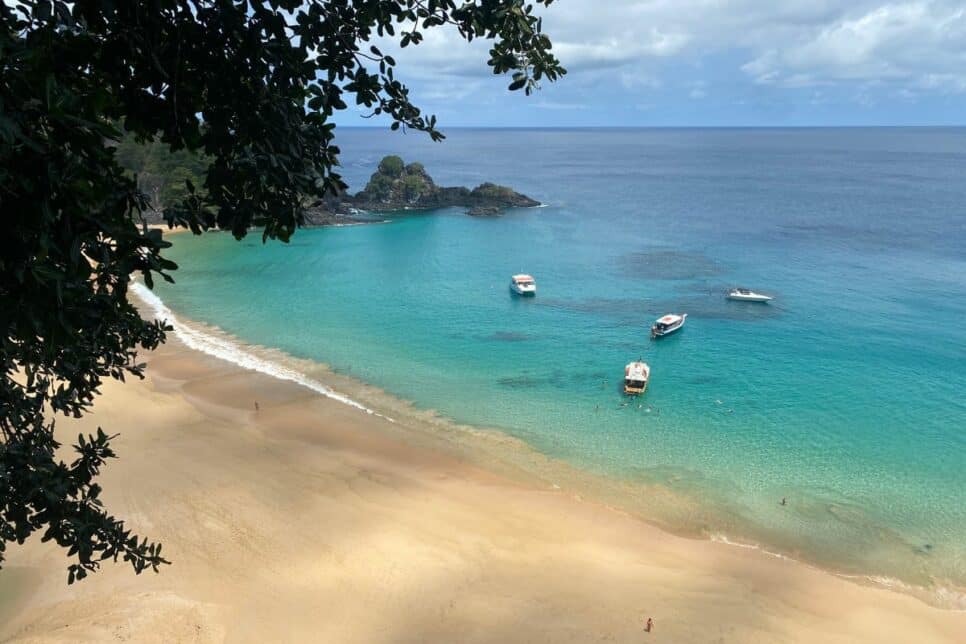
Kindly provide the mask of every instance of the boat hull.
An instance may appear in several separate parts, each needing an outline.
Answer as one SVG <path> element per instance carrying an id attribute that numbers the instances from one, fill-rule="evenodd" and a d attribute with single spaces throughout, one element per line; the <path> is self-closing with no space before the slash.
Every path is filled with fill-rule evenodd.
<path id="1" fill-rule="evenodd" d="M 652 327 L 651 334 L 652 339 L 662 338 L 673 334 L 681 330 L 686 322 L 686 314 L 678 325 L 671 327 L 669 327 L 662 330 L 658 330 Z"/>
<path id="2" fill-rule="evenodd" d="M 510 288 L 511 292 L 517 295 L 525 297 L 531 297 L 536 295 L 536 287 L 530 290 L 522 289 L 511 283 Z"/>
<path id="3" fill-rule="evenodd" d="M 773 298 L 769 296 L 758 294 L 751 294 L 729 293 L 726 297 L 731 300 L 738 301 L 761 303 L 766 303 L 772 300 Z"/>

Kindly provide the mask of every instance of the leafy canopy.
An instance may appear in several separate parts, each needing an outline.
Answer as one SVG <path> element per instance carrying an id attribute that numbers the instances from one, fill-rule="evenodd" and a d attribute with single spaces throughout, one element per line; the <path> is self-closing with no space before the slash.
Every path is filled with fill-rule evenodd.
<path id="1" fill-rule="evenodd" d="M 495 74 L 510 74 L 509 89 L 530 92 L 542 79 L 555 80 L 564 73 L 531 3 L 518 0 L 77 0 L 11 0 L 0 4 L 0 208 L 6 229 L 0 239 L 0 317 L 3 375 L 0 385 L 0 565 L 8 542 L 22 543 L 35 532 L 67 549 L 69 582 L 95 571 L 102 561 L 124 559 L 138 572 L 162 566 L 161 547 L 138 537 L 105 510 L 95 478 L 113 452 L 106 432 L 77 437 L 71 464 L 57 457 L 56 417 L 86 414 L 104 378 L 143 377 L 136 350 L 156 348 L 168 330 L 162 322 L 143 320 L 127 298 L 130 281 L 137 275 L 150 287 L 156 277 L 170 281 L 175 265 L 161 255 L 167 245 L 159 232 L 140 225 L 147 200 L 136 179 L 118 165 L 134 153 L 120 145 L 123 129 L 138 142 L 204 158 L 205 168 L 183 173 L 183 188 L 169 187 L 166 219 L 197 232 L 216 226 L 243 238 L 254 221 L 264 222 L 263 238 L 287 240 L 303 220 L 303 208 L 328 192 L 342 190 L 331 115 L 354 104 L 389 117 L 392 129 L 413 128 L 441 140 L 434 116 L 424 116 L 396 76 L 396 61 L 371 43 L 378 37 L 395 40 L 402 47 L 420 44 L 427 29 L 450 29 L 468 42 L 482 37 L 491 43 L 487 63 Z"/>

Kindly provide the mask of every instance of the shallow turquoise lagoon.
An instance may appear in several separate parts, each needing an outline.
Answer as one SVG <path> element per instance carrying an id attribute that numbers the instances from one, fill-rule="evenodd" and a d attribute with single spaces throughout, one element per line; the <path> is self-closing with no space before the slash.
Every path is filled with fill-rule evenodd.
<path id="1" fill-rule="evenodd" d="M 391 216 L 385 224 L 300 231 L 291 244 L 262 244 L 257 234 L 239 244 L 226 235 L 178 236 L 170 255 L 184 267 L 158 293 L 173 310 L 249 341 L 321 362 L 459 422 L 505 431 L 556 457 L 632 484 L 658 483 L 696 500 L 706 509 L 686 528 L 757 543 L 848 572 L 897 578 L 917 584 L 966 586 L 966 181 L 966 129 L 682 130 L 453 130 L 443 145 L 379 130 L 343 130 L 339 133 L 346 179 L 358 190 L 386 152 L 421 161 L 441 185 L 503 182 L 544 202 L 547 207 L 513 211 L 499 218 L 473 218 L 456 211 Z M 645 397 L 628 403 L 618 390 L 624 364 L 641 356 L 652 365 L 652 383 Z M 652 319 L 670 311 L 690 314 L 684 331 L 655 343 L 647 336 Z M 770 306 L 728 302 L 723 293 L 734 284 L 762 290 L 777 297 Z M 534 273 L 540 293 L 533 299 L 514 298 L 507 287 L 510 273 Z"/>

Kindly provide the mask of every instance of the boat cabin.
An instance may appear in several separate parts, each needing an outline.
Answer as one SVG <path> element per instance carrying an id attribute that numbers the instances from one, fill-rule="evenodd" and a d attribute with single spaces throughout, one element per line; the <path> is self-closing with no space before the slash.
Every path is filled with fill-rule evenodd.
<path id="1" fill-rule="evenodd" d="M 511 277 L 510 289 L 518 294 L 523 295 L 535 295 L 536 291 L 536 286 L 534 278 L 528 274 L 516 274 Z"/>
<path id="2" fill-rule="evenodd" d="M 656 338 L 671 334 L 680 329 L 684 324 L 688 314 L 667 314 L 656 320 L 651 329 L 651 337 Z"/>
<path id="3" fill-rule="evenodd" d="M 642 394 L 646 389 L 648 384 L 650 369 L 646 362 L 637 361 L 629 363 L 625 368 L 624 387 L 624 393 L 631 395 Z"/>

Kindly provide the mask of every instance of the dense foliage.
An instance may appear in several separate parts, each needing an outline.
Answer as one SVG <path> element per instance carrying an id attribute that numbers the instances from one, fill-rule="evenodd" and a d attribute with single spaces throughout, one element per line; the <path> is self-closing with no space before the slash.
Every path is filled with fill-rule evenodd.
<path id="1" fill-rule="evenodd" d="M 389 117 L 392 128 L 409 127 L 441 139 L 434 116 L 423 116 L 395 75 L 395 61 L 370 42 L 381 36 L 405 46 L 418 45 L 427 29 L 449 28 L 466 40 L 482 38 L 492 41 L 488 63 L 495 74 L 511 73 L 510 89 L 530 91 L 541 79 L 553 80 L 563 73 L 530 3 L 519 0 L 77 0 L 17 0 L 0 3 L 0 209 L 5 229 L 0 241 L 0 317 L 3 375 L 0 385 L 0 564 L 8 542 L 21 543 L 36 531 L 68 550 L 70 582 L 98 568 L 100 561 L 124 559 L 138 572 L 164 564 L 159 546 L 138 538 L 104 509 L 95 476 L 113 453 L 106 433 L 77 438 L 73 463 L 60 461 L 54 421 L 58 415 L 79 416 L 88 411 L 104 379 L 143 375 L 135 353 L 164 341 L 164 324 L 142 319 L 127 297 L 131 279 L 139 275 L 149 287 L 157 276 L 168 280 L 175 265 L 161 256 L 166 244 L 159 233 L 139 224 L 154 187 L 142 183 L 160 158 L 149 151 L 153 145 L 203 164 L 186 167 L 183 180 L 156 186 L 169 221 L 198 231 L 217 226 L 241 238 L 255 221 L 264 222 L 263 237 L 286 240 L 302 222 L 306 198 L 341 189 L 331 115 L 353 103 Z M 121 129 L 149 148 L 143 159 L 122 144 Z M 119 164 L 141 169 L 136 178 Z"/>
<path id="2" fill-rule="evenodd" d="M 378 166 L 378 172 L 389 177 L 397 177 L 401 175 L 405 167 L 403 159 L 396 155 L 388 155 L 381 160 Z"/>
<path id="3" fill-rule="evenodd" d="M 204 186 L 205 175 L 211 160 L 205 155 L 186 149 L 172 150 L 159 140 L 145 143 L 139 143 L 133 135 L 128 134 L 122 138 L 117 147 L 115 157 L 122 168 L 126 170 L 135 180 L 139 191 L 145 195 L 154 221 L 160 221 L 160 215 L 168 208 L 177 208 L 189 195 L 188 184 L 194 185 L 204 201 Z"/>
<path id="4" fill-rule="evenodd" d="M 413 163 L 406 165 L 402 158 L 396 155 L 390 155 L 383 158 L 370 178 L 361 194 L 363 199 L 376 202 L 383 201 L 412 203 L 416 201 L 421 195 L 426 194 L 435 189 L 432 179 L 427 175 L 421 163 Z"/>

